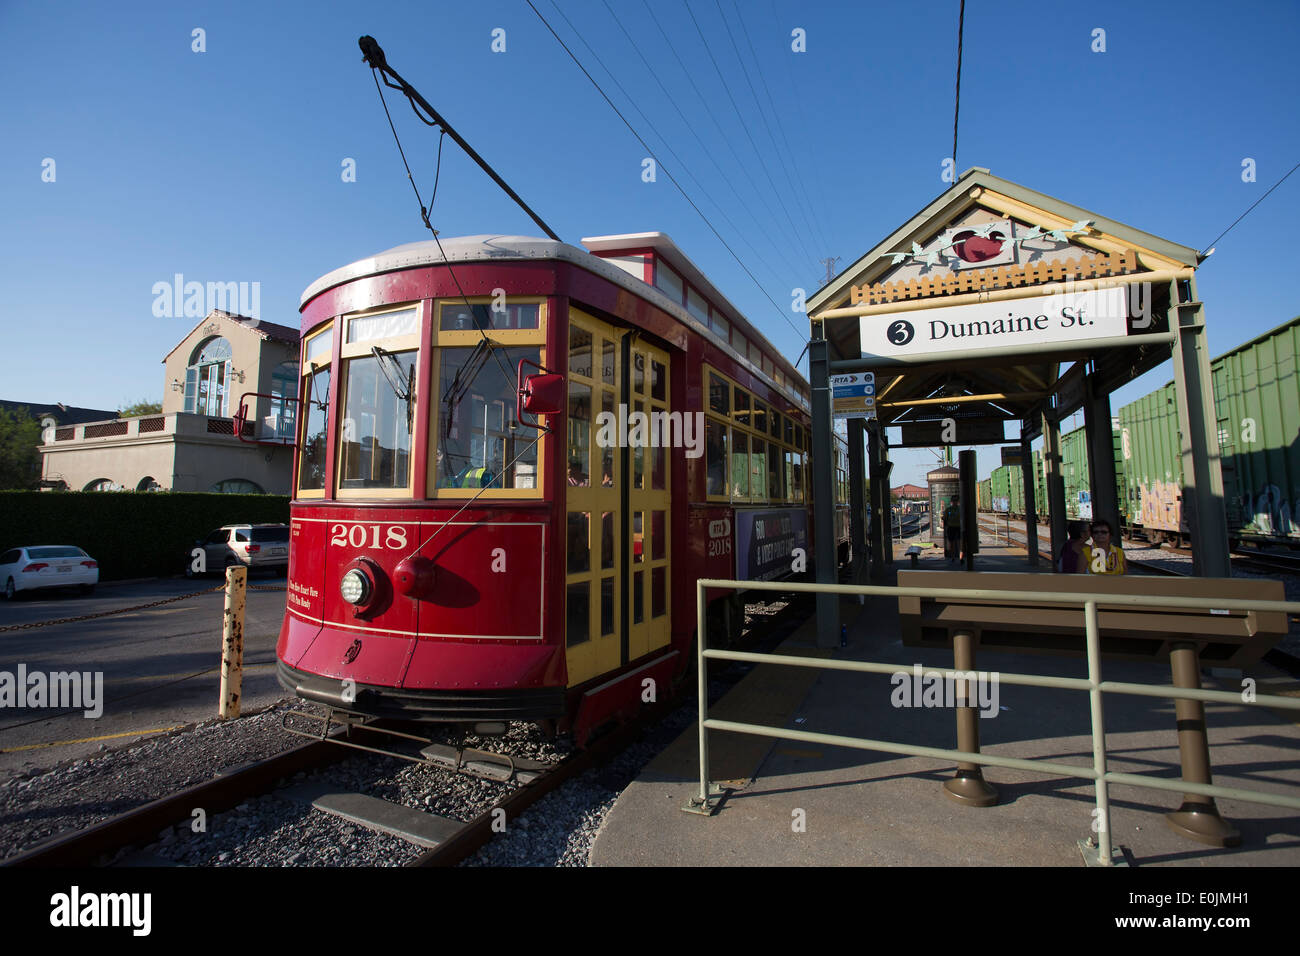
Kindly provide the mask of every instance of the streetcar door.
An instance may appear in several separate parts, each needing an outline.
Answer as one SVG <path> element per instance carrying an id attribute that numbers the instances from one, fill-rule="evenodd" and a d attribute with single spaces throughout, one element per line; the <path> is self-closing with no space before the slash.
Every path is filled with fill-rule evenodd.
<path id="1" fill-rule="evenodd" d="M 629 413 L 628 468 L 629 473 L 624 552 L 627 570 L 627 639 L 623 651 L 623 663 L 638 658 L 670 643 L 669 525 L 671 456 L 685 454 L 683 447 L 665 447 L 665 443 L 680 446 L 683 438 L 681 426 L 686 425 L 684 410 L 675 419 L 669 417 L 669 361 L 667 353 L 638 339 L 629 339 L 624 343 L 627 354 L 626 401 Z M 636 422 L 644 423 L 642 437 L 637 435 Z"/>
<path id="2" fill-rule="evenodd" d="M 623 332 L 570 308 L 568 379 L 568 418 L 565 438 L 566 500 L 566 644 L 569 685 L 577 685 L 616 668 L 621 664 L 622 578 L 624 565 L 621 497 L 624 493 L 623 460 L 619 447 L 602 447 L 597 419 L 602 411 L 617 415 L 623 380 L 620 358 Z"/>

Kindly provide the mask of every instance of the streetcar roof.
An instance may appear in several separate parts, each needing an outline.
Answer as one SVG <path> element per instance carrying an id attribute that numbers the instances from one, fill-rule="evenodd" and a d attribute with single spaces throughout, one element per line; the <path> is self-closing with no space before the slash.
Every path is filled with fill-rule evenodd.
<path id="1" fill-rule="evenodd" d="M 780 384 L 684 308 L 659 290 L 584 249 L 560 241 L 526 236 L 477 235 L 426 240 L 403 244 L 333 270 L 310 284 L 301 296 L 300 308 L 325 290 L 361 278 L 411 268 L 448 262 L 551 260 L 566 261 L 598 275 L 650 301 L 731 355 L 736 361 L 806 411 L 810 406 L 798 389 Z M 643 245 L 670 252 L 665 258 L 679 270 L 689 264 L 691 282 L 741 320 L 744 315 L 727 300 L 662 232 L 583 240 L 591 245 L 599 241 L 645 239 Z M 744 324 L 772 360 L 798 384 L 807 387 L 806 379 L 745 319 Z"/>

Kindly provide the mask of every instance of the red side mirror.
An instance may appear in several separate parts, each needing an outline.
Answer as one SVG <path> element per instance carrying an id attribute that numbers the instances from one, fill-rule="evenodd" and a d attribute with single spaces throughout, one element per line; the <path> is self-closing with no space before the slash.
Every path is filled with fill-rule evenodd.
<path id="1" fill-rule="evenodd" d="M 564 376 L 548 372 L 532 360 L 521 359 L 517 368 L 517 393 L 516 418 L 522 425 L 543 429 L 536 416 L 560 414 L 565 408 L 566 387 Z M 538 370 L 538 374 L 524 375 L 525 364 Z M 532 421 L 525 417 L 525 413 L 532 416 Z"/>
<path id="2" fill-rule="evenodd" d="M 523 410 L 536 415 L 548 415 L 557 414 L 564 410 L 565 388 L 564 376 L 549 373 L 528 376 L 523 383 Z"/>

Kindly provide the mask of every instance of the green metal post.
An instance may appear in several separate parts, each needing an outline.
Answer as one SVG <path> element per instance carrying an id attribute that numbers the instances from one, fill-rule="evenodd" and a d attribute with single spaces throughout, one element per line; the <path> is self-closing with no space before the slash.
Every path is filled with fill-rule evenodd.
<path id="1" fill-rule="evenodd" d="M 1039 561 L 1037 502 L 1035 491 L 1035 476 L 1033 470 L 1032 441 L 1022 438 L 1021 445 L 1026 531 L 1027 562 L 1030 568 L 1037 568 Z M 1010 541 L 1008 533 L 1008 546 Z"/>
<path id="2" fill-rule="evenodd" d="M 1061 467 L 1059 425 L 1051 416 L 1050 412 L 1045 411 L 1043 417 L 1043 456 L 1051 538 L 1051 553 L 1054 557 L 1059 554 L 1066 541 L 1066 519 L 1064 485 Z"/>
<path id="3" fill-rule="evenodd" d="M 851 549 L 853 556 L 854 583 L 864 583 L 868 551 L 866 520 L 866 491 L 864 474 L 865 434 L 863 419 L 849 419 L 848 424 L 848 452 Z"/>
<path id="4" fill-rule="evenodd" d="M 1101 865 L 1108 866 L 1112 864 L 1112 850 L 1108 787 L 1105 775 L 1107 766 L 1102 692 L 1100 688 L 1101 680 L 1101 664 L 1098 628 L 1097 605 L 1095 601 L 1087 601 L 1084 606 L 1087 656 L 1090 687 L 1089 691 L 1094 761 L 1094 769 L 1098 776 L 1095 782 L 1096 802 L 1096 813 L 1094 826 Z"/>
<path id="5" fill-rule="evenodd" d="M 817 582 L 823 584 L 838 584 L 835 533 L 835 500 L 833 478 L 831 392 L 829 380 L 829 342 L 823 338 L 813 338 L 809 344 L 812 416 L 812 455 L 811 500 L 813 508 Z M 819 593 L 817 597 L 817 647 L 822 648 L 837 648 L 840 640 L 839 605 L 835 595 Z"/>
<path id="6" fill-rule="evenodd" d="M 1183 510 L 1192 540 L 1194 575 L 1211 577 L 1231 577 L 1231 568 L 1228 547 L 1228 534 L 1217 432 L 1217 423 L 1203 306 L 1196 298 L 1194 279 L 1170 282 L 1170 325 L 1178 333 L 1173 358 L 1182 450 L 1183 476 Z"/>
<path id="7" fill-rule="evenodd" d="M 1090 491 L 1094 519 L 1101 518 L 1107 519 L 1115 530 L 1115 543 L 1120 544 L 1121 527 L 1116 488 L 1112 418 L 1109 396 L 1098 384 L 1095 375 L 1090 373 L 1084 376 L 1085 397 L 1084 410 L 1086 437 L 1086 448 L 1091 486 Z"/>

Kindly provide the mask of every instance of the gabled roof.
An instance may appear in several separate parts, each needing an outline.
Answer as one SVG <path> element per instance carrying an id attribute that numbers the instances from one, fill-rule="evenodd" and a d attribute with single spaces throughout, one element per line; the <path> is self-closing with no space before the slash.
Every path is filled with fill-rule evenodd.
<path id="1" fill-rule="evenodd" d="M 300 335 L 297 329 L 245 316 L 214 309 L 192 328 L 163 359 L 164 364 L 193 333 L 203 325 L 216 319 L 232 322 L 258 335 L 263 339 L 295 345 L 299 342 Z"/>
<path id="2" fill-rule="evenodd" d="M 38 420 L 47 416 L 54 417 L 60 425 L 71 425 L 116 419 L 118 415 L 117 410 L 108 410 L 66 406 L 61 403 L 49 404 L 0 400 L 0 407 L 12 413 L 25 408 L 33 418 Z"/>
<path id="3" fill-rule="evenodd" d="M 988 190 L 1047 213 L 1068 223 L 1092 219 L 1094 229 L 1124 242 L 1143 252 L 1149 252 L 1179 265 L 1195 267 L 1201 261 L 1197 251 L 1039 192 L 992 175 L 987 168 L 973 167 L 962 174 L 954 184 L 904 224 L 850 265 L 808 299 L 807 310 L 810 315 L 826 306 L 848 298 L 850 285 L 873 280 L 892 266 L 885 253 L 904 250 L 913 242 L 924 243 L 943 225 L 955 219 L 971 207 L 980 205 L 979 197 L 970 195 L 974 189 Z"/>

